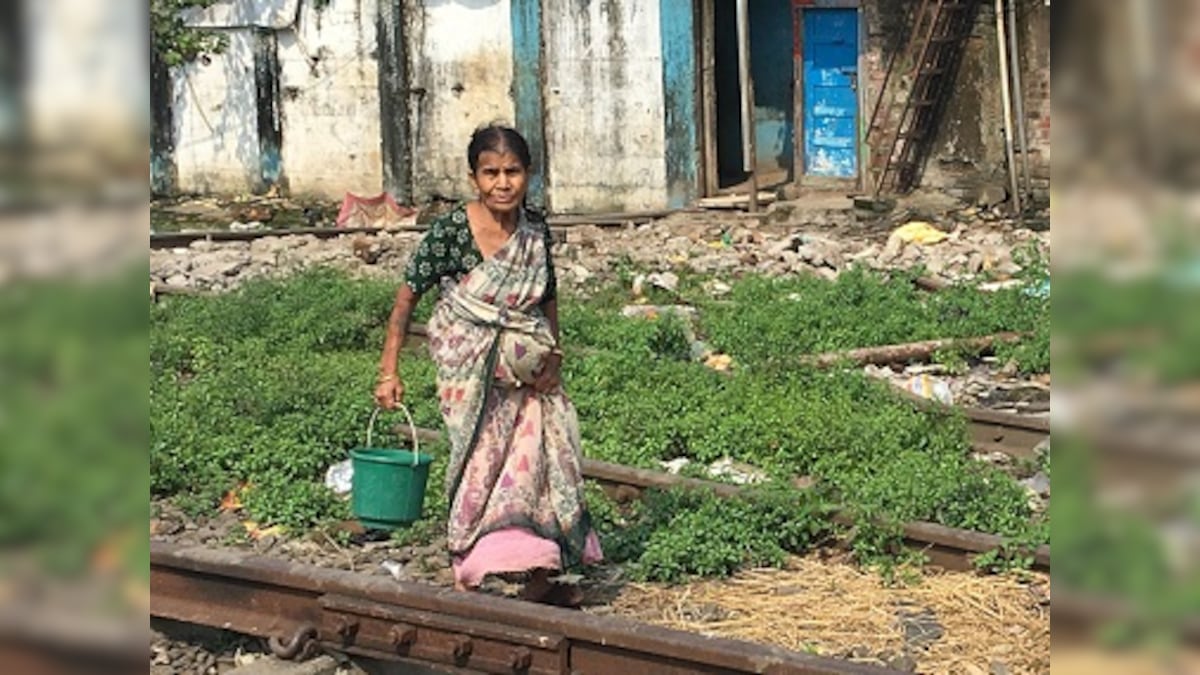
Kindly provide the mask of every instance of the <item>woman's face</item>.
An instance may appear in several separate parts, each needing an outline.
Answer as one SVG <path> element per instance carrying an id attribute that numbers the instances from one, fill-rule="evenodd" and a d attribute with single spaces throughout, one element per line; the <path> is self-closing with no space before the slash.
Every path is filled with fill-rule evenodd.
<path id="1" fill-rule="evenodd" d="M 528 184 L 528 170 L 516 155 L 506 150 L 498 152 L 489 150 L 480 153 L 477 168 L 471 178 L 484 205 L 494 212 L 503 213 L 514 211 L 522 205 Z"/>

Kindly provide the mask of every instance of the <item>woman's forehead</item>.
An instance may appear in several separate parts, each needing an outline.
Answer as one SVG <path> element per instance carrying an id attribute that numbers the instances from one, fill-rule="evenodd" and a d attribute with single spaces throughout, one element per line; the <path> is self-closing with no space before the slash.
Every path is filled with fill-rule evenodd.
<path id="1" fill-rule="evenodd" d="M 479 165 L 491 165 L 502 166 L 514 164 L 521 164 L 520 158 L 514 153 L 504 148 L 497 150 L 485 150 L 481 152 L 478 158 Z"/>

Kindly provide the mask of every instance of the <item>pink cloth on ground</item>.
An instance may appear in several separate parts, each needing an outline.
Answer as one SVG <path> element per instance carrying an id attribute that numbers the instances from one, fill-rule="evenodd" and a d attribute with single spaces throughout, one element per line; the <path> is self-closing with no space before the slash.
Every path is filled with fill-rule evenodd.
<path id="1" fill-rule="evenodd" d="M 456 580 L 463 585 L 473 588 L 479 586 L 486 575 L 526 571 L 540 568 L 557 570 L 561 568 L 561 554 L 559 545 L 554 541 L 540 537 L 527 529 L 518 527 L 510 527 L 495 531 L 481 537 L 465 557 L 456 557 L 453 564 Z M 586 538 L 582 557 L 585 564 L 593 564 L 603 559 L 603 555 L 599 540 L 594 531 L 590 531 Z"/>

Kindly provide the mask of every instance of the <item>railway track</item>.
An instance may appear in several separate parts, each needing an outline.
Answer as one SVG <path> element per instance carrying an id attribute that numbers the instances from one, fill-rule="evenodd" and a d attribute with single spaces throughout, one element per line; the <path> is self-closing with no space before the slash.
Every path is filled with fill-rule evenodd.
<path id="1" fill-rule="evenodd" d="M 904 544 L 911 549 L 924 553 L 932 564 L 947 570 L 965 571 L 974 570 L 973 558 L 977 555 L 994 550 L 1004 544 L 1004 538 L 996 535 L 949 527 L 929 522 L 915 521 L 903 525 Z M 688 477 L 585 458 L 582 463 L 582 471 L 585 479 L 598 483 L 610 497 L 622 502 L 638 499 L 642 490 L 657 489 L 686 488 L 708 490 L 722 497 L 732 497 L 745 489 L 737 485 Z M 1033 552 L 1033 570 L 1050 573 L 1050 546 L 1042 545 Z M 417 427 L 417 435 L 424 443 L 444 440 L 440 431 Z M 854 520 L 846 513 L 836 513 L 831 518 L 840 525 L 853 526 Z"/>
<path id="2" fill-rule="evenodd" d="M 696 635 L 614 617 L 600 616 L 480 594 L 464 594 L 440 587 L 305 565 L 235 551 L 206 549 L 155 541 L 151 542 L 151 616 L 266 638 L 273 653 L 282 658 L 302 658 L 324 649 L 413 666 L 446 668 L 453 672 L 519 673 L 665 673 L 886 673 L 899 671 L 810 655 L 742 641 Z M 1002 538 L 926 523 L 904 525 L 905 544 L 925 552 L 934 564 L 950 569 L 971 569 L 971 557 L 999 546 Z M 680 486 L 712 490 L 726 497 L 737 493 L 741 487 L 585 459 L 584 475 L 624 499 L 637 498 L 642 490 Z M 1049 572 L 1049 547 L 1039 548 L 1034 567 Z M 440 432 L 424 429 L 417 432 L 426 439 L 439 438 Z M 837 513 L 835 521 L 851 526 L 850 517 Z"/>
<path id="3" fill-rule="evenodd" d="M 417 583 L 402 582 L 239 553 L 150 542 L 151 616 L 224 629 L 268 639 L 272 651 L 282 658 L 300 658 L 324 649 L 418 666 L 435 666 L 462 672 L 554 674 L 646 674 L 681 675 L 688 673 L 866 674 L 899 672 L 746 642 L 697 635 L 630 621 L 474 593 L 468 594 Z"/>

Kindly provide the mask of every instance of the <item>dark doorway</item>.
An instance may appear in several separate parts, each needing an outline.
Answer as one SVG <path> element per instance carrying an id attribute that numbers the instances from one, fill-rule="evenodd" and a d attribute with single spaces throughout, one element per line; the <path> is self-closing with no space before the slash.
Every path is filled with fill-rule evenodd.
<path id="1" fill-rule="evenodd" d="M 760 187 L 768 187 L 790 181 L 794 178 L 794 42 L 791 0 L 753 0 L 749 5 L 751 70 L 754 86 L 755 145 Z M 735 0 L 718 0 L 714 5 L 714 65 L 718 188 L 730 188 L 749 178 L 742 168 L 742 130 L 739 93 L 736 6 Z"/>

